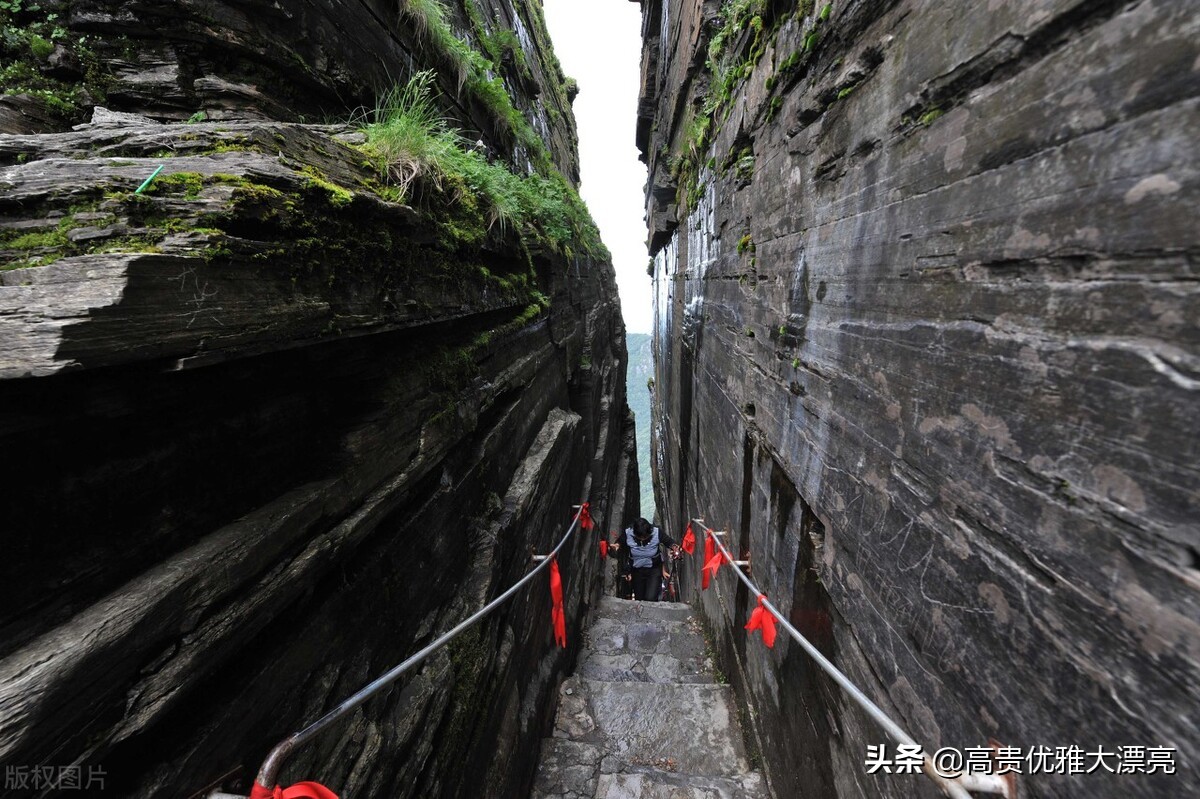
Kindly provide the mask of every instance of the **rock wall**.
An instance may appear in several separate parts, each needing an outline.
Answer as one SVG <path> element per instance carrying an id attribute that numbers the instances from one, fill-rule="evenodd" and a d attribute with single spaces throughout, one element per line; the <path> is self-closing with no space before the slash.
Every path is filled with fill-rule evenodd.
<path id="1" fill-rule="evenodd" d="M 251 118 L 315 122 L 371 112 L 381 94 L 417 69 L 435 69 L 448 115 L 507 155 L 522 148 L 510 128 L 488 108 L 484 92 L 472 90 L 461 60 L 448 56 L 422 19 L 437 8 L 462 43 L 496 63 L 489 80 L 502 80 L 516 106 L 540 134 L 560 171 L 578 181 L 578 157 L 571 89 L 551 46 L 539 3 L 528 0 L 290 0 L 284 3 L 250 3 L 209 0 L 35 0 L 16 12 L 0 9 L 0 23 L 8 35 L 0 52 L 0 71 L 9 85 L 0 85 L 0 134 L 54 130 L 86 119 L 93 104 L 164 120 Z M 40 57 L 34 35 L 54 49 Z"/>
<path id="2" fill-rule="evenodd" d="M 58 5 L 73 30 L 121 50 L 143 95 L 109 86 L 108 102 L 130 113 L 96 110 L 93 122 L 67 132 L 0 136 L 0 478 L 6 487 L 3 574 L 8 599 L 0 610 L 0 763 L 25 768 L 78 764 L 104 769 L 106 790 L 121 796 L 194 796 L 213 786 L 245 791 L 268 749 L 464 618 L 528 572 L 530 550 L 547 551 L 567 529 L 575 502 L 588 498 L 600 529 L 615 528 L 638 508 L 632 419 L 625 404 L 625 341 L 612 268 L 603 252 L 555 249 L 496 225 L 473 246 L 457 246 L 462 219 L 441 206 L 401 204 L 364 153 L 355 127 L 297 123 L 315 109 L 347 116 L 383 75 L 402 81 L 437 58 L 405 60 L 415 32 L 381 4 L 70 3 Z M 528 791 L 539 741 L 552 721 L 557 684 L 571 664 L 586 610 L 598 595 L 600 570 L 590 535 L 576 535 L 561 554 L 570 650 L 553 647 L 547 579 L 538 579 L 492 616 L 289 760 L 282 783 L 315 778 L 347 797 L 516 796 Z M 573 124 L 567 104 L 546 116 L 563 88 L 534 3 L 501 1 L 447 9 L 452 26 L 479 16 L 525 47 L 519 80 L 497 75 L 566 174 L 574 170 Z M 200 87 L 234 79 L 248 61 L 213 54 L 254 54 L 261 95 L 235 91 L 215 121 L 192 116 L 215 108 Z M 528 160 L 499 124 L 488 145 L 517 170 Z M 160 164 L 165 168 L 142 195 L 133 191 Z M 52 793 L 8 785 L 15 796 Z M 471 93 L 446 90 L 448 106 Z"/>
<path id="3" fill-rule="evenodd" d="M 1023 775 L 1023 797 L 1175 797 L 1200 790 L 1200 730 L 1191 709 L 1200 697 L 1200 534 L 1196 523 L 1200 414 L 1198 255 L 1200 19 L 1186 4 L 1167 2 L 796 2 L 646 0 L 639 143 L 650 170 L 647 204 L 656 303 L 654 484 L 669 530 L 681 532 L 689 516 L 703 515 L 752 557 L 754 580 L 832 660 L 931 752 L 942 746 L 1082 747 L 1173 746 L 1179 774 Z M 741 630 L 755 599 L 724 575 L 718 588 L 697 596 L 732 679 L 749 707 L 774 794 L 781 797 L 937 796 L 921 777 L 865 774 L 866 747 L 887 737 L 789 641 L 767 652 Z"/>

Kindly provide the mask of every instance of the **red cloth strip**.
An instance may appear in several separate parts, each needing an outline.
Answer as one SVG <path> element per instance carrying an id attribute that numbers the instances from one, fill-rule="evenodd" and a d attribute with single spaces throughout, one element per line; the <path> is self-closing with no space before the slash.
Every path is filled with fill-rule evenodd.
<path id="1" fill-rule="evenodd" d="M 715 578 L 721 564 L 725 561 L 724 552 L 717 552 L 705 565 L 702 572 L 706 575 L 712 574 L 710 576 Z M 706 584 L 709 581 L 705 580 Z"/>
<path id="2" fill-rule="evenodd" d="M 552 618 L 554 629 L 555 641 L 559 647 L 566 648 L 567 644 L 565 624 L 565 612 L 563 606 L 563 596 L 561 575 L 555 558 L 551 558 L 550 573 L 550 587 L 552 599 Z"/>
<path id="3" fill-rule="evenodd" d="M 580 528 L 586 531 L 593 529 L 594 523 L 590 514 L 589 503 L 583 503 L 579 512 Z"/>
<path id="4" fill-rule="evenodd" d="M 608 541 L 602 538 L 599 542 L 599 548 L 600 556 L 602 560 L 607 558 L 608 552 Z"/>
<path id="5" fill-rule="evenodd" d="M 262 786 L 255 782 L 250 793 L 249 799 L 338 799 L 337 794 L 319 783 L 307 781 L 294 784 L 286 789 L 276 786 L 269 788 Z"/>
<path id="6" fill-rule="evenodd" d="M 751 632 L 757 629 L 761 631 L 763 644 L 772 649 L 776 638 L 776 620 L 773 614 L 764 606 L 765 594 L 759 594 L 758 599 L 758 606 L 753 610 L 745 629 Z"/>
<path id="7" fill-rule="evenodd" d="M 681 547 L 683 550 L 689 554 L 694 554 L 696 542 L 691 522 L 689 522 L 682 540 Z"/>

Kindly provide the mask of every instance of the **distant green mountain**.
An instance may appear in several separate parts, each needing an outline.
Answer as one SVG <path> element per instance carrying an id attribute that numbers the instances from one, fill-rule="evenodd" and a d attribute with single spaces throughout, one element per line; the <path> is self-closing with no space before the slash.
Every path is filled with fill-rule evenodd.
<path id="1" fill-rule="evenodd" d="M 648 380 L 653 377 L 653 360 L 650 334 L 631 333 L 626 335 L 629 358 L 627 373 L 627 385 L 628 403 L 635 415 L 640 488 L 641 492 L 641 515 L 653 521 L 655 513 L 655 506 L 652 480 L 650 447 L 651 437 L 651 410 L 650 393 L 647 386 Z"/>

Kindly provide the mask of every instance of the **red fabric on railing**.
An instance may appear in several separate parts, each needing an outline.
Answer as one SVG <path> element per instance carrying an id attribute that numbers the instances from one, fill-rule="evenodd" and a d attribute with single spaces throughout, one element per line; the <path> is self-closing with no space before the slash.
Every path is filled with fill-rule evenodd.
<path id="1" fill-rule="evenodd" d="M 703 572 L 706 577 L 711 574 L 714 579 L 721 565 L 726 560 L 723 552 L 718 551 L 712 558 L 708 560 L 703 568 Z M 703 581 L 707 584 L 708 578 Z"/>
<path id="2" fill-rule="evenodd" d="M 249 799 L 338 799 L 337 794 L 319 783 L 313 782 L 303 782 L 297 783 L 285 789 L 278 786 L 271 788 L 264 787 L 255 782 L 250 793 Z"/>
<path id="3" fill-rule="evenodd" d="M 681 546 L 683 550 L 689 554 L 693 554 L 695 550 L 695 537 L 691 522 L 689 522 L 682 540 Z"/>
<path id="4" fill-rule="evenodd" d="M 751 632 L 757 629 L 761 631 L 763 644 L 772 649 L 776 638 L 776 620 L 773 614 L 764 606 L 765 594 L 758 594 L 758 606 L 753 610 L 745 629 Z"/>
<path id="5" fill-rule="evenodd" d="M 715 550 L 713 542 L 713 535 L 711 531 L 707 531 L 705 536 L 704 555 L 705 565 L 713 558 Z M 710 575 L 706 567 L 702 572 L 702 590 L 708 589 L 710 581 Z"/>
<path id="6" fill-rule="evenodd" d="M 579 512 L 580 528 L 586 531 L 593 529 L 594 523 L 590 514 L 589 503 L 584 502 L 581 507 Z"/>
<path id="7" fill-rule="evenodd" d="M 566 648 L 567 644 L 565 624 L 565 613 L 563 605 L 562 581 L 556 558 L 551 558 L 550 573 L 550 587 L 552 598 L 552 618 L 554 629 L 555 641 L 559 647 Z"/>

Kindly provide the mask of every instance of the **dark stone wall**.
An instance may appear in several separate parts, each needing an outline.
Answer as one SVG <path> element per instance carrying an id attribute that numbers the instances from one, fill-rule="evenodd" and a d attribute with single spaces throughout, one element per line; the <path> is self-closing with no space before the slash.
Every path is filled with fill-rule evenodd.
<path id="1" fill-rule="evenodd" d="M 845 673 L 928 749 L 985 745 L 1115 747 L 1131 744 L 1177 747 L 1178 775 L 1024 776 L 1024 797 L 1175 797 L 1200 789 L 1200 730 L 1190 709 L 1200 696 L 1197 492 L 1200 293 L 1196 285 L 1200 20 L 1186 4 L 1162 2 L 834 2 L 825 21 L 818 4 L 761 3 L 768 35 L 756 61 L 744 33 L 745 78 L 716 113 L 703 153 L 688 153 L 689 125 L 714 90 L 704 59 L 719 22 L 717 1 L 647 0 L 639 142 L 651 171 L 647 200 L 655 291 L 655 483 L 669 530 L 681 532 L 689 516 L 703 515 L 752 557 L 754 579 Z M 788 641 L 767 652 L 741 630 L 755 601 L 727 575 L 698 601 L 733 681 L 754 712 L 753 729 L 777 797 L 936 796 L 921 777 L 866 776 L 866 747 L 887 737 Z M 700 179 L 687 186 L 678 164 L 692 158 Z"/>
<path id="2" fill-rule="evenodd" d="M 75 32 L 86 31 L 122 79 L 108 83 L 110 103 L 149 117 L 98 111 L 93 123 L 68 132 L 0 136 L 0 228 L 38 234 L 67 230 L 75 253 L 35 268 L 0 248 L 0 482 L 5 486 L 0 631 L 0 765 L 97 766 L 112 796 L 198 796 L 213 787 L 244 791 L 269 749 L 465 618 L 528 572 L 531 551 L 547 552 L 568 528 L 575 504 L 588 498 L 599 529 L 616 529 L 637 510 L 638 480 L 632 421 L 625 401 L 626 341 L 612 266 L 601 256 L 567 256 L 497 225 L 474 250 L 447 245 L 435 209 L 397 204 L 355 145 L 363 139 L 350 126 L 294 122 L 371 99 L 377 82 L 429 66 L 390 6 L 367 3 L 60 3 Z M 544 574 L 493 615 L 292 757 L 280 782 L 318 779 L 345 797 L 507 797 L 525 794 L 589 605 L 599 596 L 601 576 L 593 536 L 577 533 L 561 553 L 570 649 L 552 643 L 548 578 Z M 528 84 L 528 75 L 508 87 L 568 177 L 576 160 L 569 104 L 548 115 L 559 90 Z M 535 3 L 480 3 L 487 24 L 513 27 L 537 84 L 557 69 Z M 218 104 L 200 90 L 218 80 L 247 84 Z M 131 191 L 161 163 L 167 168 L 143 196 Z M 206 122 L 179 122 L 200 108 L 214 113 Z"/>

